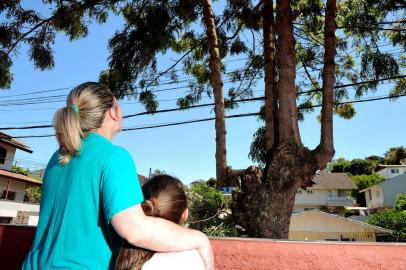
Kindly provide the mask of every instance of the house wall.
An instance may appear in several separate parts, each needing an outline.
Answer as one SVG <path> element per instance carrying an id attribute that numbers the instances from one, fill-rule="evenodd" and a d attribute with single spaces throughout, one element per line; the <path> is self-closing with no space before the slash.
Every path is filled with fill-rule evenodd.
<path id="1" fill-rule="evenodd" d="M 10 184 L 9 191 L 16 192 L 15 201 L 22 202 L 24 201 L 25 191 L 27 184 L 24 182 L 11 179 L 10 182 Z M 7 189 L 9 179 L 5 177 L 1 176 L 0 177 L 0 193 Z"/>
<path id="2" fill-rule="evenodd" d="M 347 239 L 348 241 L 365 242 L 376 242 L 376 236 L 374 232 L 359 232 L 361 233 L 353 232 L 310 232 L 304 231 L 306 232 L 294 231 L 296 232 L 291 231 L 293 232 L 289 232 L 289 240 L 302 241 L 341 241 L 341 239 Z"/>
<path id="3" fill-rule="evenodd" d="M 365 191 L 366 205 L 369 208 L 379 208 L 384 207 L 383 192 L 382 187 L 381 185 L 377 185 L 371 187 Z"/>
<path id="4" fill-rule="evenodd" d="M 316 212 L 310 213 L 294 215 L 292 216 L 289 230 L 289 240 L 311 241 L 333 239 L 340 240 L 342 238 L 354 239 L 356 241 L 368 242 L 376 240 L 375 231 L 374 229 L 365 227 L 360 224 L 356 224 L 344 219 L 337 218 Z"/>
<path id="5" fill-rule="evenodd" d="M 402 166 L 398 166 L 400 167 L 391 167 L 385 168 L 377 172 L 378 174 L 382 176 L 386 179 L 387 179 L 398 176 L 399 175 L 406 173 L 406 167 Z M 400 171 L 397 173 L 392 173 L 391 169 L 397 169 Z"/>
<path id="6" fill-rule="evenodd" d="M 397 196 L 401 193 L 406 193 L 406 174 L 402 174 L 388 181 L 384 182 L 383 181 L 380 185 L 382 186 L 383 194 L 383 207 L 393 207 L 396 201 Z"/>
<path id="7" fill-rule="evenodd" d="M 12 168 L 13 163 L 16 151 L 16 148 L 12 146 L 2 143 L 0 143 L 0 147 L 5 148 L 7 151 L 6 159 L 4 164 L 0 164 L 0 169 L 6 170 L 10 171 Z"/>
<path id="8" fill-rule="evenodd" d="M 301 212 L 305 210 L 305 208 L 314 208 L 318 209 L 321 206 L 330 206 L 334 207 L 343 206 L 354 206 L 354 199 L 350 198 L 347 200 L 338 200 L 348 197 L 347 190 L 327 190 L 309 189 L 310 192 L 301 189 L 301 193 L 297 193 L 295 197 L 294 212 L 295 213 Z M 329 200 L 328 197 L 338 197 L 338 199 Z"/>
<path id="9" fill-rule="evenodd" d="M 329 195 L 329 191 L 327 190 L 310 190 L 312 193 L 307 192 L 306 190 L 302 190 L 301 193 L 297 193 L 295 197 L 295 207 L 319 206 L 323 205 L 327 205 L 327 198 Z M 337 190 L 332 190 L 331 196 L 337 196 Z"/>

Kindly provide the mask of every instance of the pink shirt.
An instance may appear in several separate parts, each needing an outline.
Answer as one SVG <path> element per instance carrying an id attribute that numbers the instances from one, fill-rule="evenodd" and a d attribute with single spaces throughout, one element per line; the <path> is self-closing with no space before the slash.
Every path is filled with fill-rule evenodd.
<path id="1" fill-rule="evenodd" d="M 163 270 L 161 269 L 170 270 L 204 270 L 205 266 L 203 261 L 199 254 L 196 250 L 192 250 L 188 251 L 179 252 L 161 253 L 156 253 L 151 259 L 146 262 L 142 268 L 142 270 Z"/>

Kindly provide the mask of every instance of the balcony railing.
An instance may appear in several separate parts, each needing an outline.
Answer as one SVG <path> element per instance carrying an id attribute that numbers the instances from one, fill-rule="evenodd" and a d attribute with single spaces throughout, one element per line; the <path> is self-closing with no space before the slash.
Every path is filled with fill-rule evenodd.
<path id="1" fill-rule="evenodd" d="M 326 199 L 328 199 L 328 201 L 346 201 L 353 202 L 355 201 L 354 198 L 350 197 L 338 197 L 330 196 Z"/>

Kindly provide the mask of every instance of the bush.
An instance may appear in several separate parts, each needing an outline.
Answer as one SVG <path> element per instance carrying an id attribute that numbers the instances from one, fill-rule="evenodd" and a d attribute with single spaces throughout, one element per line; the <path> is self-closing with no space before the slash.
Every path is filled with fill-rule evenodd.
<path id="1" fill-rule="evenodd" d="M 197 182 L 188 189 L 188 206 L 190 214 L 190 217 L 188 221 L 190 228 L 201 230 L 208 235 L 221 237 L 228 236 L 238 236 L 236 226 L 232 218 L 230 208 L 231 200 L 231 196 L 227 196 L 225 195 L 214 187 L 209 185 L 205 182 Z"/>
<path id="2" fill-rule="evenodd" d="M 393 230 L 393 240 L 399 242 L 397 241 L 402 241 L 402 242 L 406 241 L 406 211 L 400 211 L 392 209 L 388 209 L 373 215 L 367 222 L 370 224 L 382 227 L 388 229 Z"/>

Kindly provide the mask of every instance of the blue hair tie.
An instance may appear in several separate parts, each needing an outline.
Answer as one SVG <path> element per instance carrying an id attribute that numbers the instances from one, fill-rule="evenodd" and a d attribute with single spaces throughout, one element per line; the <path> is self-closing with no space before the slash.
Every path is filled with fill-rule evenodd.
<path id="1" fill-rule="evenodd" d="M 72 108 L 74 112 L 79 113 L 80 111 L 77 105 L 75 104 L 74 104 L 70 107 Z"/>

